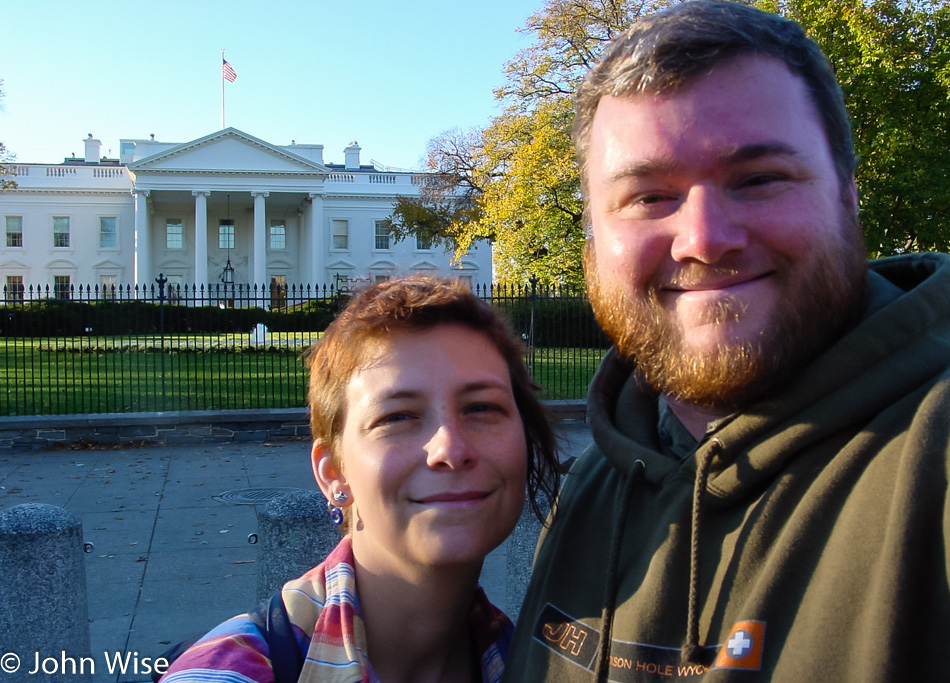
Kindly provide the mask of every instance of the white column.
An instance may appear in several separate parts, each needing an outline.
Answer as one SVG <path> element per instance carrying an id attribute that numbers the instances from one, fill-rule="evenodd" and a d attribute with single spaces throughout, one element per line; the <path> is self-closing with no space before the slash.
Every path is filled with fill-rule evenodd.
<path id="1" fill-rule="evenodd" d="M 194 284 L 198 287 L 208 287 L 209 283 L 208 274 L 208 241 L 207 218 L 207 198 L 211 195 L 210 191 L 196 190 L 191 192 L 195 199 L 195 273 Z"/>
<path id="2" fill-rule="evenodd" d="M 325 262 L 326 246 L 326 238 L 323 228 L 324 223 L 323 216 L 323 195 L 311 193 L 307 196 L 311 199 L 309 230 L 309 247 L 310 251 L 308 261 L 308 279 L 315 287 L 322 287 L 326 282 Z"/>
<path id="3" fill-rule="evenodd" d="M 305 207 L 303 201 L 298 208 L 295 228 L 296 232 L 296 241 L 297 247 L 294 260 L 295 266 L 292 282 L 304 288 L 310 280 L 310 241 L 311 237 L 309 231 L 309 207 Z M 288 241 L 290 231 L 288 227 Z"/>
<path id="4" fill-rule="evenodd" d="M 135 222 L 134 269 L 134 278 L 135 284 L 147 286 L 152 282 L 150 251 L 150 242 L 148 208 L 147 200 L 149 195 L 149 190 L 135 189 L 132 191 L 135 198 L 134 212 Z"/>
<path id="5" fill-rule="evenodd" d="M 253 252 L 252 256 L 253 264 L 253 281 L 259 288 L 266 287 L 266 238 L 265 215 L 265 199 L 270 193 L 258 191 L 250 193 L 254 200 L 254 219 Z"/>

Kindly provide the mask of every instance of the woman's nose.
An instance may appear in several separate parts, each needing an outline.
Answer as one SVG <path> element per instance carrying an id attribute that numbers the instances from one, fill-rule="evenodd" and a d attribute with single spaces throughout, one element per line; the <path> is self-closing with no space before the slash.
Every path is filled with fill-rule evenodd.
<path id="1" fill-rule="evenodd" d="M 477 459 L 477 455 L 464 429 L 455 422 L 446 422 L 441 424 L 426 445 L 427 457 L 427 464 L 432 468 L 440 467 L 452 469 L 460 469 L 474 464 Z"/>

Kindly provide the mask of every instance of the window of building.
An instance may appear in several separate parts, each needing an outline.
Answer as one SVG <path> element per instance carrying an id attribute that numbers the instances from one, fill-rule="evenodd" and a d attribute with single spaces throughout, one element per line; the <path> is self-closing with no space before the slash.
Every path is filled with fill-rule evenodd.
<path id="1" fill-rule="evenodd" d="M 234 248 L 234 237 L 235 233 L 234 228 L 234 223 L 232 219 L 221 219 L 219 226 L 219 248 L 223 250 Z"/>
<path id="2" fill-rule="evenodd" d="M 99 247 L 103 249 L 113 249 L 117 247 L 116 217 L 99 217 Z"/>
<path id="3" fill-rule="evenodd" d="M 22 275 L 7 275 L 4 296 L 5 301 L 23 301 L 24 297 L 25 288 Z"/>
<path id="4" fill-rule="evenodd" d="M 375 250 L 390 250 L 390 228 L 391 222 L 388 220 L 377 220 L 375 223 Z"/>
<path id="5" fill-rule="evenodd" d="M 428 251 L 432 250 L 432 241 L 430 237 L 426 236 L 416 235 L 416 249 L 422 251 Z"/>
<path id="6" fill-rule="evenodd" d="M 69 217 L 53 217 L 53 246 L 59 248 L 70 247 L 70 221 Z"/>
<path id="7" fill-rule="evenodd" d="M 69 275 L 56 275 L 54 278 L 54 295 L 56 299 L 67 300 L 71 298 L 71 280 Z"/>
<path id="8" fill-rule="evenodd" d="M 347 220 L 335 219 L 331 221 L 332 248 L 335 250 L 345 250 L 349 249 L 349 224 Z"/>
<path id="9" fill-rule="evenodd" d="M 282 250 L 286 249 L 286 228 L 283 220 L 272 220 L 270 224 L 270 250 Z"/>
<path id="10" fill-rule="evenodd" d="M 6 247 L 23 247 L 22 216 L 6 216 L 5 221 Z"/>
<path id="11" fill-rule="evenodd" d="M 376 274 L 374 277 L 374 283 L 378 284 L 386 282 L 392 278 L 388 275 Z"/>
<path id="12" fill-rule="evenodd" d="M 117 275 L 112 274 L 108 275 L 102 274 L 99 279 L 99 296 L 103 299 L 115 299 L 118 295 L 118 288 Z"/>
<path id="13" fill-rule="evenodd" d="M 181 219 L 174 218 L 170 219 L 166 219 L 166 248 L 171 249 L 184 249 L 184 243 L 183 223 Z"/>
<path id="14" fill-rule="evenodd" d="M 271 299 L 270 304 L 272 309 L 277 308 L 283 308 L 286 306 L 287 288 L 287 280 L 286 275 L 275 275 L 270 277 L 270 291 Z"/>

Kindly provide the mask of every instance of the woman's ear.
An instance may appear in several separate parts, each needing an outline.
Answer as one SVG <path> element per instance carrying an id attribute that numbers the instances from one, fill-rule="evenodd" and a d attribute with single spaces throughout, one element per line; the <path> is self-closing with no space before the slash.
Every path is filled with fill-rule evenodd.
<path id="1" fill-rule="evenodd" d="M 333 462 L 329 448 L 322 441 L 314 441 L 311 452 L 311 459 L 312 469 L 317 483 L 327 500 L 333 500 L 333 495 L 340 492 L 349 493 L 345 478 Z M 342 506 L 337 504 L 338 508 Z"/>

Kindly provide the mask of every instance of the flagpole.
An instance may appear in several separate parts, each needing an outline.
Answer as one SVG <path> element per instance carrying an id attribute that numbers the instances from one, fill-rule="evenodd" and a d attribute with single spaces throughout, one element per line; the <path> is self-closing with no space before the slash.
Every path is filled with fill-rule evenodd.
<path id="1" fill-rule="evenodd" d="M 220 73 L 221 85 L 221 129 L 224 130 L 225 126 L 225 81 L 223 68 Z M 225 50 L 221 48 L 222 65 L 224 62 L 224 54 Z"/>

